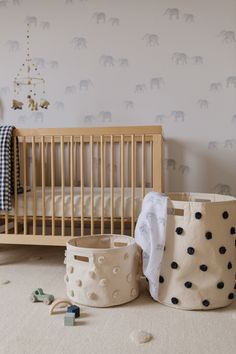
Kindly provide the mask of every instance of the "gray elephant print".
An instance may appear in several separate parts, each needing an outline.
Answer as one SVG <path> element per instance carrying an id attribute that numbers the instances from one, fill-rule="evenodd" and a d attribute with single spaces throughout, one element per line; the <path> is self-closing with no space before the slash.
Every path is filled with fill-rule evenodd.
<path id="1" fill-rule="evenodd" d="M 3 8 L 7 6 L 7 4 L 8 0 L 1 0 L 0 3 L 0 8 Z"/>
<path id="2" fill-rule="evenodd" d="M 46 62 L 44 58 L 39 57 L 35 57 L 34 59 L 33 57 L 33 64 L 39 68 L 40 69 L 44 69 L 46 66 Z"/>
<path id="3" fill-rule="evenodd" d="M 214 82 L 210 84 L 210 86 L 209 90 L 212 92 L 219 92 L 223 87 L 221 83 L 219 82 Z"/>
<path id="4" fill-rule="evenodd" d="M 235 43 L 236 41 L 236 36 L 234 31 L 228 31 L 224 30 L 220 32 L 219 35 L 224 43 Z"/>
<path id="5" fill-rule="evenodd" d="M 113 17 L 109 19 L 109 21 L 112 25 L 113 26 L 119 26 L 120 25 L 120 21 L 119 18 L 118 18 Z"/>
<path id="6" fill-rule="evenodd" d="M 72 94 L 76 94 L 76 87 L 73 85 L 69 86 L 68 85 L 65 89 L 65 94 L 71 95 Z"/>
<path id="7" fill-rule="evenodd" d="M 13 1 L 13 5 L 19 5 L 17 6 L 21 5 L 22 1 L 23 0 L 13 0 L 12 3 Z"/>
<path id="8" fill-rule="evenodd" d="M 128 100 L 124 102 L 125 107 L 127 110 L 135 108 L 134 107 L 134 103 L 135 102 L 131 101 Z"/>
<path id="9" fill-rule="evenodd" d="M 64 103 L 60 101 L 56 101 L 55 104 L 55 109 L 58 110 L 64 110 Z"/>
<path id="10" fill-rule="evenodd" d="M 5 44 L 6 48 L 7 46 L 8 51 L 13 52 L 18 51 L 20 47 L 19 42 L 16 40 L 8 40 Z"/>
<path id="11" fill-rule="evenodd" d="M 113 67 L 115 63 L 115 58 L 114 60 L 113 56 L 107 55 L 102 55 L 100 58 L 99 62 L 101 62 L 99 63 L 105 67 Z"/>
<path id="12" fill-rule="evenodd" d="M 188 56 L 184 53 L 179 52 L 175 52 L 172 56 L 172 60 L 176 65 L 180 65 L 179 64 L 183 65 L 187 64 L 188 60 Z"/>
<path id="13" fill-rule="evenodd" d="M 127 58 L 119 58 L 118 61 L 120 67 L 128 67 L 129 66 L 129 62 Z"/>
<path id="14" fill-rule="evenodd" d="M 152 78 L 150 81 L 150 87 L 152 90 L 155 89 L 159 89 L 165 86 L 165 82 L 163 78 L 164 77 L 155 77 L 157 78 Z"/>
<path id="15" fill-rule="evenodd" d="M 135 87 L 135 93 L 144 93 L 146 90 L 146 85 L 144 84 L 137 84 Z"/>
<path id="16" fill-rule="evenodd" d="M 95 12 L 93 15 L 93 17 L 96 21 L 97 24 L 104 23 L 102 24 L 106 23 L 106 14 L 102 12 Z"/>
<path id="17" fill-rule="evenodd" d="M 208 144 L 208 148 L 209 150 L 213 150 L 218 148 L 218 142 L 216 141 L 210 141 Z"/>
<path id="18" fill-rule="evenodd" d="M 9 95 L 10 93 L 10 88 L 8 87 L 3 87 L 1 88 L 0 89 L 0 95 Z"/>
<path id="19" fill-rule="evenodd" d="M 95 121 L 95 117 L 92 115 L 85 115 L 84 118 L 84 122 L 87 124 L 91 124 Z"/>
<path id="20" fill-rule="evenodd" d="M 102 120 L 102 122 L 106 122 L 107 123 L 112 122 L 112 113 L 108 111 L 101 111 L 99 114 L 99 118 L 103 119 Z"/>
<path id="21" fill-rule="evenodd" d="M 56 69 L 60 66 L 59 65 L 58 61 L 54 60 L 53 60 L 49 62 L 48 63 L 49 67 L 52 69 Z"/>
<path id="22" fill-rule="evenodd" d="M 214 188 L 214 192 L 218 194 L 229 195 L 231 195 L 231 188 L 230 186 L 226 184 L 218 183 Z"/>
<path id="23" fill-rule="evenodd" d="M 184 176 L 184 174 L 188 174 L 190 171 L 190 167 L 187 165 L 181 165 L 179 166 L 179 170 Z"/>
<path id="24" fill-rule="evenodd" d="M 231 121 L 233 122 L 231 123 L 236 123 L 236 115 L 235 113 L 232 117 Z"/>
<path id="25" fill-rule="evenodd" d="M 25 22 L 30 25 L 34 25 L 36 27 L 38 23 L 37 17 L 33 16 L 28 16 L 25 18 Z"/>
<path id="26" fill-rule="evenodd" d="M 204 61 L 204 60 L 202 56 L 194 56 L 190 58 L 192 59 L 191 60 L 193 64 L 198 65 L 202 65 Z"/>
<path id="27" fill-rule="evenodd" d="M 150 46 L 151 47 L 160 45 L 159 44 L 159 39 L 158 35 L 154 34 L 153 34 L 148 33 L 144 35 L 143 40 L 145 40 L 146 44 L 146 46 Z"/>
<path id="28" fill-rule="evenodd" d="M 201 110 L 202 109 L 208 109 L 209 105 L 209 101 L 205 99 L 199 99 L 197 103 Z"/>
<path id="29" fill-rule="evenodd" d="M 33 114 L 32 112 L 33 119 L 34 117 L 34 122 L 37 123 L 43 123 L 44 119 L 44 116 L 42 112 L 34 112 Z"/>
<path id="30" fill-rule="evenodd" d="M 185 13 L 183 16 L 183 18 L 184 22 L 189 23 L 193 23 L 194 21 L 194 15 L 190 13 Z"/>
<path id="31" fill-rule="evenodd" d="M 181 121 L 183 122 L 185 119 L 185 115 L 183 111 L 172 111 L 171 113 L 171 117 L 172 117 L 174 118 L 176 122 Z"/>
<path id="32" fill-rule="evenodd" d="M 165 166 L 165 168 L 169 170 L 170 169 L 175 170 L 176 168 L 176 160 L 171 158 L 166 159 L 164 160 Z"/>
<path id="33" fill-rule="evenodd" d="M 86 92 L 89 88 L 93 87 L 93 84 L 91 80 L 87 79 L 88 80 L 80 80 L 79 85 L 80 92 L 81 91 L 86 90 Z"/>
<path id="34" fill-rule="evenodd" d="M 180 16 L 180 12 L 178 8 L 169 8 L 164 12 L 164 16 L 166 16 L 170 19 L 169 20 L 175 19 L 178 20 Z"/>
<path id="35" fill-rule="evenodd" d="M 77 49 L 86 49 L 87 47 L 87 39 L 82 37 L 74 37 L 72 41 L 73 45 L 74 43 L 74 48 Z"/>
<path id="36" fill-rule="evenodd" d="M 41 24 L 38 26 L 44 30 L 49 30 L 50 28 L 50 23 L 47 21 L 43 21 L 39 23 Z"/>
<path id="37" fill-rule="evenodd" d="M 227 88 L 231 87 L 236 88 L 236 76 L 231 76 L 227 78 L 226 81 L 226 86 Z"/>
<path id="38" fill-rule="evenodd" d="M 166 115 L 162 114 L 158 114 L 157 116 L 156 114 L 155 121 L 158 123 L 163 123 L 166 118 Z"/>
<path id="39" fill-rule="evenodd" d="M 228 148 L 232 149 L 236 147 L 236 140 L 234 139 L 228 139 L 226 140 L 225 140 L 224 144 L 224 148 Z"/>

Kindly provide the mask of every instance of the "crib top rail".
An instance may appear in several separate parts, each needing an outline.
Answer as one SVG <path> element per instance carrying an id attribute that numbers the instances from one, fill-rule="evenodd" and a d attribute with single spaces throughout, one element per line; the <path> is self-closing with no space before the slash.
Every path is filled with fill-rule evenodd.
<path id="1" fill-rule="evenodd" d="M 49 136 L 72 136 L 77 137 L 81 135 L 86 136 L 99 136 L 103 135 L 104 136 L 109 135 L 107 136 L 114 135 L 136 135 L 134 136 L 140 135 L 140 139 L 142 135 L 162 135 L 162 126 L 119 126 L 117 127 L 99 127 L 77 128 L 39 128 L 17 129 L 14 130 L 14 136 L 23 137 L 29 137 L 36 136 L 34 137 Z"/>

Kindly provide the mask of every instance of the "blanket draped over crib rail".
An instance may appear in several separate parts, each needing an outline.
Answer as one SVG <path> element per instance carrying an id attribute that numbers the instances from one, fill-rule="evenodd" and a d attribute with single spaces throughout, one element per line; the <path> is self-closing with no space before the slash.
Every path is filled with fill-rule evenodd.
<path id="1" fill-rule="evenodd" d="M 12 208 L 12 196 L 15 186 L 18 191 L 20 187 L 20 174 L 19 159 L 18 144 L 17 140 L 15 145 L 13 142 L 13 134 L 14 126 L 0 126 L 0 210 L 5 211 L 10 211 Z M 15 176 L 16 178 L 16 184 L 15 181 Z M 13 159 L 16 158 L 16 161 Z"/>

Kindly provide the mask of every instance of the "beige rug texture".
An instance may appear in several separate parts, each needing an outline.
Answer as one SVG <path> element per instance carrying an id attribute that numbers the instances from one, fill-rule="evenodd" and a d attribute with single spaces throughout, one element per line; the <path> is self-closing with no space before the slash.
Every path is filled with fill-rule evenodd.
<path id="1" fill-rule="evenodd" d="M 128 304 L 112 308 L 94 308 L 81 306 L 81 315 L 75 327 L 64 327 L 64 314 L 49 315 L 49 306 L 39 303 L 30 303 L 29 296 L 33 290 L 40 287 L 47 293 L 51 293 L 57 298 L 66 297 L 64 278 L 65 271 L 64 258 L 64 248 L 57 247 L 17 246 L 0 246 L 0 354 L 91 354 L 127 354 L 131 353 L 160 354 L 231 354 L 236 353 L 236 302 L 226 308 L 212 311 L 185 311 L 170 308 L 154 302 L 148 294 L 146 281 L 143 281 L 142 290 L 139 298 Z M 153 338 L 149 343 L 137 344 L 130 339 L 130 333 L 135 330 L 143 330 L 152 334 Z"/>

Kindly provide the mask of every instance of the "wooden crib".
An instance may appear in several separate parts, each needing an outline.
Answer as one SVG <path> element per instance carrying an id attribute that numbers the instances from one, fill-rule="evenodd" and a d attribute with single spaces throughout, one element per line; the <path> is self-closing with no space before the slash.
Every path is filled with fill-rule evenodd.
<path id="1" fill-rule="evenodd" d="M 13 244 L 65 245 L 70 237 L 88 234 L 119 233 L 133 236 L 135 225 L 145 194 L 150 190 L 161 191 L 163 182 L 162 171 L 162 130 L 160 126 L 128 126 L 124 127 L 70 128 L 30 129 L 16 129 L 14 133 L 14 155 L 16 156 L 17 139 L 19 146 L 20 172 L 21 184 L 24 190 L 22 194 L 14 193 L 12 211 L 0 213 L 0 243 Z M 14 165 L 15 182 L 17 171 Z"/>

